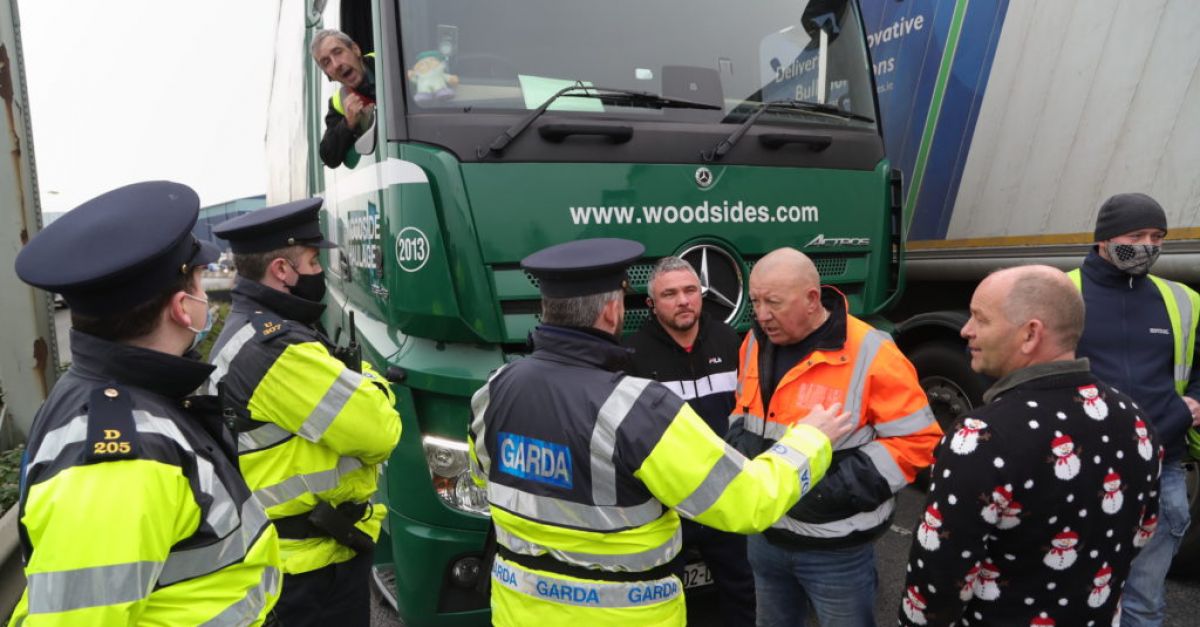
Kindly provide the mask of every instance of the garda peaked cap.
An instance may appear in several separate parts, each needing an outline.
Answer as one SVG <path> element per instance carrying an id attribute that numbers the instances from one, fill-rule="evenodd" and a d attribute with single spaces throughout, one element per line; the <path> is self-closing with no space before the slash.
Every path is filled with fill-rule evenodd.
<path id="1" fill-rule="evenodd" d="M 263 208 L 225 221 L 213 228 L 213 233 L 229 242 L 234 253 L 256 253 L 272 251 L 298 245 L 321 248 L 336 248 L 336 244 L 326 240 L 320 229 L 319 212 L 324 200 L 318 197 Z"/>
<path id="2" fill-rule="evenodd" d="M 98 317 L 115 314 L 143 304 L 178 282 L 179 277 L 219 258 L 217 247 L 196 239 L 191 232 L 198 219 L 199 197 L 190 187 L 169 181 L 151 181 L 124 186 L 96 197 L 71 210 L 36 234 L 16 257 L 15 272 L 26 283 L 62 295 L 70 307 L 79 313 Z"/>
<path id="3" fill-rule="evenodd" d="M 545 248 L 526 257 L 521 262 L 521 266 L 538 280 L 541 293 L 548 298 L 570 298 L 620 290 L 625 284 L 627 267 L 644 254 L 646 248 L 641 244 L 631 240 L 615 238 L 595 238 L 569 242 Z"/>

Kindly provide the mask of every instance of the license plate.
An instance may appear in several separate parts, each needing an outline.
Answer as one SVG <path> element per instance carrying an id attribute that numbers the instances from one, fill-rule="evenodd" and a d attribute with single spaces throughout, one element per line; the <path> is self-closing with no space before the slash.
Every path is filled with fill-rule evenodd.
<path id="1" fill-rule="evenodd" d="M 683 582 L 685 589 L 696 588 L 712 584 L 713 582 L 711 571 L 704 562 L 696 562 L 687 564 L 684 571 Z"/>

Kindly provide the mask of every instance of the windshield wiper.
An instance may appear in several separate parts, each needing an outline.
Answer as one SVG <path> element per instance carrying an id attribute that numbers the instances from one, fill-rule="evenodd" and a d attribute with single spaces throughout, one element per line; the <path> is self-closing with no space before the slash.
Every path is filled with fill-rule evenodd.
<path id="1" fill-rule="evenodd" d="M 875 119 L 859 114 L 846 111 L 834 105 L 793 100 L 794 101 L 773 101 L 761 103 L 758 108 L 742 122 L 737 129 L 715 146 L 713 150 L 701 153 L 702 158 L 706 161 L 712 161 L 720 159 L 731 150 L 734 146 L 758 120 L 765 113 L 769 111 L 798 111 L 825 115 L 874 123 Z"/>
<path id="2" fill-rule="evenodd" d="M 597 99 L 606 105 L 651 108 L 679 108 L 720 110 L 722 106 L 699 102 L 666 97 L 647 92 L 614 88 L 584 86 L 578 83 L 559 90 L 521 120 L 501 133 L 485 148 L 481 146 L 476 148 L 476 156 L 481 159 L 492 153 L 501 154 L 506 146 L 522 133 L 560 97 L 579 97 Z"/>

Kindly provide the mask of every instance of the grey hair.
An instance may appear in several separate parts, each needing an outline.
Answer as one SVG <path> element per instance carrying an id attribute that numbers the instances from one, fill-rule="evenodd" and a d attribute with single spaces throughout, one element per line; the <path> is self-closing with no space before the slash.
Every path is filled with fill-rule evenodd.
<path id="1" fill-rule="evenodd" d="M 577 297 L 561 298 L 542 297 L 542 319 L 544 323 L 562 326 L 593 327 L 605 306 L 611 301 L 625 298 L 622 290 L 608 292 Z"/>
<path id="2" fill-rule="evenodd" d="M 315 61 L 320 44 L 323 40 L 329 37 L 334 37 L 340 41 L 348 47 L 352 47 L 356 44 L 350 37 L 340 30 L 334 29 L 322 29 L 315 34 L 310 45 L 310 55 Z"/>
<path id="3" fill-rule="evenodd" d="M 653 286 L 656 280 L 662 275 L 670 272 L 681 271 L 687 271 L 699 278 L 694 267 L 688 262 L 677 256 L 667 256 L 659 260 L 654 267 L 647 282 L 647 290 L 652 299 L 655 295 L 653 292 Z"/>

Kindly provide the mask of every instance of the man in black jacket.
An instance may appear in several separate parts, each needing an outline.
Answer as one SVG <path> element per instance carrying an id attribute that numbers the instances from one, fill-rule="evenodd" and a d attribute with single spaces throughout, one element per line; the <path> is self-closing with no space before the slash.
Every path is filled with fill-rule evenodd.
<path id="1" fill-rule="evenodd" d="M 332 29 L 320 30 L 314 37 L 310 50 L 315 61 L 328 78 L 341 84 L 339 90 L 330 98 L 329 109 L 325 117 L 326 129 L 320 144 L 320 156 L 326 167 L 335 168 L 345 162 L 351 167 L 357 163 L 358 155 L 353 149 L 354 143 L 370 126 L 374 115 L 376 98 L 373 54 L 363 55 L 358 45 L 343 32 Z"/>
<path id="2" fill-rule="evenodd" d="M 1152 627 L 1162 625 L 1165 617 L 1164 577 L 1190 523 L 1185 467 L 1185 434 L 1194 423 L 1200 423 L 1200 371 L 1192 366 L 1198 343 L 1197 313 L 1200 309 L 1200 296 L 1186 286 L 1148 273 L 1158 257 L 1168 229 L 1166 212 L 1156 200 L 1142 193 L 1121 193 L 1108 198 L 1099 210 L 1094 233 L 1095 244 L 1080 269 L 1070 272 L 1086 303 L 1086 321 L 1078 352 L 1089 359 L 1094 375 L 1132 397 L 1161 441 L 1164 450 L 1158 516 L 1158 532 L 1134 562 L 1122 594 L 1122 627 Z"/>
<path id="3" fill-rule="evenodd" d="M 733 407 L 737 376 L 736 371 L 740 339 L 733 327 L 702 314 L 702 298 L 699 278 L 689 263 L 677 257 L 666 257 L 658 262 L 649 279 L 647 302 L 653 315 L 625 344 L 636 351 L 628 369 L 629 374 L 659 381 L 689 403 L 717 435 L 725 436 Z M 683 520 L 684 546 L 697 548 L 710 568 L 718 590 L 723 620 L 725 625 L 753 625 L 755 621 L 755 602 L 753 577 L 747 557 L 745 536 L 721 531 Z"/>

